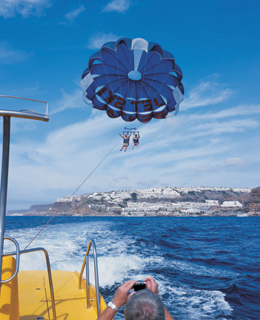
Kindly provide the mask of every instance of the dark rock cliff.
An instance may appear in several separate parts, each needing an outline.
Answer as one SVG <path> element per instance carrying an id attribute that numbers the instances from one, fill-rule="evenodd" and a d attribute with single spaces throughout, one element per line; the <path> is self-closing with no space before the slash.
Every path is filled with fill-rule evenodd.
<path id="1" fill-rule="evenodd" d="M 256 214 L 260 212 L 260 187 L 259 187 L 252 189 L 249 195 L 247 200 L 245 202 L 245 206 L 244 210 L 245 212 L 249 212 L 253 214 L 256 213 Z"/>

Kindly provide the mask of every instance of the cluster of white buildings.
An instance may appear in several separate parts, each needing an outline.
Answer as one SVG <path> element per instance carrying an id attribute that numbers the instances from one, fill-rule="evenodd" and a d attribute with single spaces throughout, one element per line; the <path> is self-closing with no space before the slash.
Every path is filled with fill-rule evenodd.
<path id="1" fill-rule="evenodd" d="M 167 187 L 165 188 L 159 188 L 141 189 L 129 191 L 117 191 L 97 193 L 81 195 L 67 196 L 57 199 L 57 202 L 81 201 L 85 199 L 91 201 L 92 203 L 88 205 L 91 209 L 105 212 L 120 212 L 120 214 L 125 216 L 134 215 L 179 215 L 212 214 L 213 212 L 242 211 L 243 205 L 238 201 L 225 201 L 221 203 L 217 200 L 205 200 L 205 202 L 188 202 L 178 201 L 182 193 L 211 191 L 230 191 L 247 193 L 251 192 L 251 188 L 237 188 L 233 189 L 229 188 L 190 187 L 174 188 Z M 163 200 L 166 199 L 175 199 L 174 202 Z M 151 200 L 156 199 L 156 202 Z"/>
<path id="2" fill-rule="evenodd" d="M 58 198 L 57 201 L 58 202 L 66 202 L 78 200 L 78 201 L 83 200 L 83 198 L 93 199 L 94 200 L 101 201 L 101 200 L 105 201 L 116 202 L 114 203 L 122 202 L 127 199 L 131 199 L 131 193 L 126 191 L 121 191 L 115 192 L 117 191 L 114 191 L 110 192 L 106 192 L 98 193 L 96 192 L 92 194 L 77 195 L 69 196 L 63 196 L 62 198 Z"/>
<path id="3" fill-rule="evenodd" d="M 126 216 L 131 215 L 143 215 L 147 214 L 152 215 L 157 215 L 158 213 L 164 215 L 191 215 L 200 213 L 201 214 L 207 214 L 212 213 L 215 211 L 223 212 L 228 210 L 235 211 L 241 210 L 243 206 L 239 201 L 224 201 L 221 205 L 218 200 L 207 200 L 204 202 L 178 202 L 174 203 L 170 202 L 159 202 L 155 203 L 143 202 L 135 203 L 137 202 L 127 202 L 127 207 L 122 209 L 122 215 Z"/>
<path id="4" fill-rule="evenodd" d="M 114 202 L 116 203 L 121 202 L 127 199 L 131 199 L 133 193 L 136 193 L 137 197 L 142 199 L 155 197 L 158 198 L 177 198 L 181 196 L 181 193 L 197 192 L 210 191 L 232 191 L 237 192 L 250 193 L 252 188 L 236 188 L 214 187 L 178 187 L 174 188 L 168 187 L 163 188 L 159 188 L 139 189 L 129 191 L 123 190 L 125 191 L 117 191 L 105 192 L 89 194 L 80 195 L 66 196 L 57 199 L 57 202 L 67 202 L 75 200 L 82 200 L 83 198 L 87 198 L 95 200 L 101 200 Z"/>

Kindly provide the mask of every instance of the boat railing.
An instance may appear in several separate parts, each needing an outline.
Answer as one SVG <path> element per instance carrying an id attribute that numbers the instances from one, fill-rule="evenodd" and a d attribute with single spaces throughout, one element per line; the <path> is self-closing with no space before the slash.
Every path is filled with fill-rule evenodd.
<path id="1" fill-rule="evenodd" d="M 3 110 L 1 107 L 0 112 L 0 116 L 4 116 L 7 115 L 15 117 L 24 118 L 30 119 L 47 121 L 49 120 L 48 111 L 48 102 L 43 101 L 39 100 L 26 98 L 8 95 L 0 95 L 0 98 L 8 98 L 34 102 L 41 103 L 46 105 L 45 114 L 42 114 L 34 110 L 23 109 L 18 111 L 12 110 Z"/>
<path id="2" fill-rule="evenodd" d="M 14 243 L 16 247 L 16 252 L 13 254 L 11 255 L 16 255 L 16 268 L 14 274 L 8 279 L 4 280 L 0 279 L 0 282 L 1 284 L 10 282 L 13 278 L 14 279 L 17 274 L 19 270 L 20 258 L 20 247 L 17 241 L 14 239 L 10 237 L 5 237 L 4 240 L 8 240 Z"/>
<path id="3" fill-rule="evenodd" d="M 90 298 L 89 289 L 90 285 L 89 278 L 89 253 L 92 246 L 93 248 L 94 269 L 95 281 L 96 300 L 97 304 L 97 313 L 99 317 L 100 315 L 100 302 L 99 283 L 98 270 L 97 255 L 96 246 L 94 240 L 90 240 L 88 245 L 84 259 L 79 277 L 79 283 L 78 288 L 82 290 L 82 280 L 84 268 L 86 267 L 86 291 L 87 309 L 91 308 L 90 307 Z"/>
<path id="4" fill-rule="evenodd" d="M 54 292 L 51 271 L 50 261 L 48 253 L 45 249 L 41 247 L 23 250 L 19 250 L 19 246 L 16 240 L 13 239 L 9 237 L 5 237 L 4 239 L 10 240 L 16 244 L 18 245 L 18 247 L 16 247 L 16 252 L 14 252 L 3 254 L 3 256 L 11 256 L 16 255 L 17 259 L 18 262 L 21 254 L 25 254 L 40 251 L 42 251 L 45 255 L 47 270 L 49 285 L 51 300 L 52 309 L 53 313 L 53 320 L 57 320 L 55 302 Z M 16 263 L 16 269 L 14 274 L 10 279 L 6 280 L 2 280 L 1 283 L 8 282 L 12 280 L 15 277 L 19 270 L 19 263 L 20 262 Z"/>
<path id="5" fill-rule="evenodd" d="M 48 103 L 44 101 L 19 97 L 12 96 L 8 95 L 0 95 L 0 98 L 9 98 L 17 100 L 18 99 L 24 101 L 30 101 L 38 103 L 45 104 L 46 107 L 45 114 L 39 113 L 33 110 L 23 109 L 19 111 L 13 110 L 9 110 L 9 108 L 0 109 L 0 117 L 3 117 L 3 127 L 2 160 L 1 181 L 0 200 L 0 280 L 2 277 L 2 260 L 4 239 L 6 210 L 7 196 L 8 177 L 9 163 L 10 135 L 11 117 L 18 118 L 45 121 L 45 122 L 49 121 L 48 110 Z M 1 291 L 1 285 L 0 288 Z"/>

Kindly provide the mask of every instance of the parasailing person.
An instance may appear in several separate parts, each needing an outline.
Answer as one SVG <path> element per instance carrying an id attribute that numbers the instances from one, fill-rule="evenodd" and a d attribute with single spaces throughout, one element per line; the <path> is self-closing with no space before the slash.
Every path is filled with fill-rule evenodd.
<path id="1" fill-rule="evenodd" d="M 123 141 L 123 144 L 121 149 L 119 150 L 121 151 L 125 148 L 124 152 L 126 152 L 127 149 L 129 145 L 129 142 L 132 132 L 128 135 L 126 132 L 124 136 L 123 137 L 120 133 L 118 134 L 122 137 Z"/>
<path id="2" fill-rule="evenodd" d="M 133 146 L 132 148 L 133 150 L 136 145 L 139 150 L 139 144 L 140 134 L 139 133 L 135 133 L 133 139 Z"/>

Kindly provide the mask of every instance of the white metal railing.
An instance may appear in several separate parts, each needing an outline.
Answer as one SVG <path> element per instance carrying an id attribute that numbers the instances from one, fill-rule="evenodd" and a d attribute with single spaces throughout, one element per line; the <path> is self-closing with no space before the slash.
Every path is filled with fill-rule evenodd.
<path id="1" fill-rule="evenodd" d="M 99 285 L 98 268 L 97 257 L 96 246 L 94 240 L 90 240 L 88 246 L 84 259 L 79 277 L 79 286 L 78 284 L 79 289 L 82 289 L 82 278 L 84 269 L 86 266 L 86 289 L 87 309 L 91 308 L 90 307 L 90 303 L 89 286 L 90 285 L 89 278 L 89 253 L 92 245 L 93 249 L 94 264 L 95 284 L 96 297 L 97 305 L 97 312 L 98 318 L 100 315 L 100 300 Z"/>

